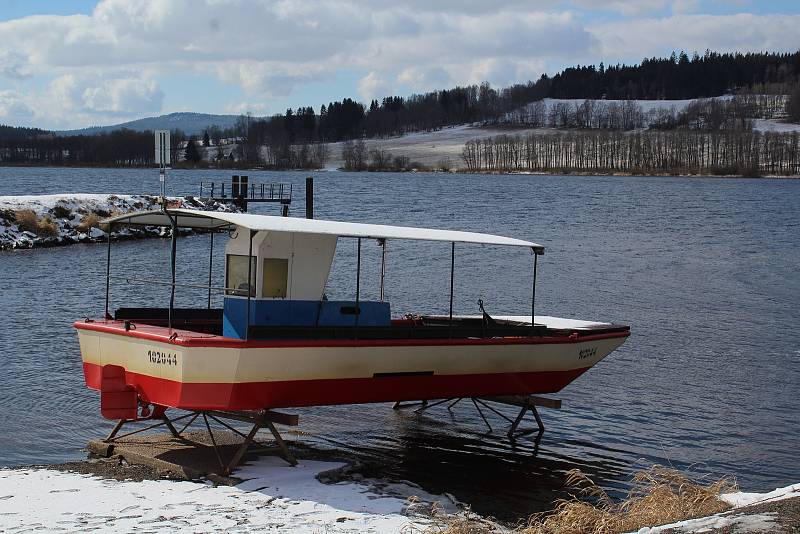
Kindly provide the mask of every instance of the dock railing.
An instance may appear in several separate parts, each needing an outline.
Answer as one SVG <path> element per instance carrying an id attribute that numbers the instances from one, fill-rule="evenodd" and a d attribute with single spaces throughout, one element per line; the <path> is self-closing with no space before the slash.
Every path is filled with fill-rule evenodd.
<path id="1" fill-rule="evenodd" d="M 290 205 L 292 201 L 293 189 L 293 184 L 276 182 L 270 183 L 260 183 L 250 182 L 248 176 L 233 175 L 230 184 L 225 181 L 216 182 L 212 181 L 200 181 L 200 198 L 207 198 L 222 202 L 230 202 L 247 211 L 247 203 L 256 202 L 278 203 L 284 206 Z"/>

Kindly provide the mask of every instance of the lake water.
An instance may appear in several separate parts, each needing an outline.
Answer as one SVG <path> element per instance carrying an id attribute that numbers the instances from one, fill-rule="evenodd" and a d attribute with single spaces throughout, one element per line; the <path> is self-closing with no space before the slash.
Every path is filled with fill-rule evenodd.
<path id="1" fill-rule="evenodd" d="M 405 174 L 314 172 L 318 218 L 462 229 L 507 235 L 540 242 L 547 249 L 539 264 L 536 313 L 631 324 L 632 335 L 623 347 L 560 393 L 563 409 L 542 411 L 547 430 L 538 446 L 531 438 L 508 442 L 503 420 L 491 418 L 495 431 L 490 434 L 472 406 L 462 401 L 451 414 L 442 406 L 420 415 L 381 404 L 300 410 L 302 435 L 290 437 L 314 448 L 330 450 L 359 462 L 365 474 L 410 480 L 433 492 L 448 491 L 483 513 L 509 518 L 541 509 L 562 489 L 565 471 L 577 467 L 611 491 L 621 490 L 632 471 L 658 463 L 715 475 L 733 475 L 746 490 L 766 490 L 800 481 L 797 441 L 800 420 L 800 181 L 693 178 Z M 98 395 L 84 387 L 78 345 L 71 321 L 103 314 L 105 246 L 101 244 L 37 250 L 0 252 L 4 319 L 0 324 L 0 465 L 62 462 L 83 457 L 84 443 L 105 434 L 111 425 L 100 417 Z M 456 247 L 456 313 L 477 313 L 480 297 L 491 314 L 528 313 L 532 261 L 529 251 L 465 245 Z M 395 313 L 448 311 L 449 244 L 388 243 L 387 297 Z M 155 170 L 0 168 L 0 195 L 65 192 L 156 193 L 158 186 Z M 157 239 L 122 243 L 114 247 L 114 271 L 168 278 L 169 241 Z M 208 237 L 196 236 L 179 240 L 179 281 L 205 283 Z M 328 294 L 333 298 L 350 298 L 354 291 L 354 241 L 341 241 Z M 114 285 L 111 304 L 167 305 L 168 288 Z M 169 193 L 198 194 L 200 180 L 229 179 L 229 171 L 171 171 Z M 295 183 L 294 215 L 302 216 L 304 173 L 249 172 L 251 180 Z M 364 299 L 377 294 L 380 248 L 364 244 Z M 205 303 L 204 291 L 178 290 L 178 304 Z M 262 206 L 255 211 L 276 214 L 278 208 Z M 216 275 L 221 283 L 221 257 L 218 253 Z"/>

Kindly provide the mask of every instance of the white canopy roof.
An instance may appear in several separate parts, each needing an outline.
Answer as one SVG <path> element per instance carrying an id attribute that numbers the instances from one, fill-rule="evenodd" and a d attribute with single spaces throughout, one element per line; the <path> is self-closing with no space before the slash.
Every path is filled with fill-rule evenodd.
<path id="1" fill-rule="evenodd" d="M 404 239 L 455 242 L 528 247 L 538 254 L 543 254 L 544 246 L 535 243 L 518 239 L 488 234 L 458 231 L 345 222 L 241 213 L 213 212 L 176 208 L 165 211 L 149 211 L 129 213 L 104 220 L 102 224 L 134 226 L 171 226 L 170 217 L 177 217 L 177 226 L 182 228 L 205 229 L 222 229 L 237 226 L 256 231 L 265 231 L 333 235 L 343 237 L 355 237 L 379 239 Z"/>

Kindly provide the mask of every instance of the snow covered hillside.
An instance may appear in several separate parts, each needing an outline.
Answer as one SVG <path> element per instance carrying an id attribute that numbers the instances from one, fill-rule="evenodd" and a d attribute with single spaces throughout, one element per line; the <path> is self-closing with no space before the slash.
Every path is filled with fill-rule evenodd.
<path id="1" fill-rule="evenodd" d="M 439 170 L 447 169 L 454 170 L 465 166 L 461 156 L 464 145 L 467 141 L 495 137 L 499 135 L 525 135 L 529 133 L 555 133 L 563 130 L 547 126 L 552 114 L 572 114 L 585 103 L 586 99 L 545 99 L 527 105 L 508 115 L 498 125 L 465 124 L 428 132 L 417 132 L 395 137 L 365 139 L 368 152 L 375 149 L 385 150 L 391 157 L 407 157 L 413 167 L 422 167 Z M 600 105 L 620 116 L 620 120 L 632 120 L 630 115 L 641 113 L 641 118 L 633 121 L 639 123 L 635 129 L 641 130 L 660 118 L 683 111 L 696 100 L 595 100 L 589 105 L 596 112 Z M 753 119 L 753 130 L 764 132 L 800 132 L 800 124 L 785 123 L 777 119 Z M 343 167 L 342 142 L 329 143 L 329 157 L 325 168 L 331 170 Z M 716 100 L 727 101 L 732 98 L 724 95 Z"/>

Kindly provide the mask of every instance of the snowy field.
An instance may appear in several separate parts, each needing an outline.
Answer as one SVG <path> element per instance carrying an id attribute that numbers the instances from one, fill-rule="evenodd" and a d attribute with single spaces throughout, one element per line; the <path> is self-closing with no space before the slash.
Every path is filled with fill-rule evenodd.
<path id="1" fill-rule="evenodd" d="M 461 155 L 464 144 L 468 141 L 473 139 L 493 137 L 504 134 L 513 135 L 523 135 L 529 132 L 537 131 L 541 132 L 545 131 L 554 132 L 558 130 L 546 129 L 516 128 L 494 128 L 469 125 L 461 125 L 430 132 L 417 132 L 398 137 L 369 139 L 365 140 L 367 149 L 383 148 L 393 156 L 407 156 L 411 162 L 417 162 L 429 168 L 438 169 L 442 160 L 449 161 L 450 168 L 464 167 Z M 329 143 L 330 156 L 326 165 L 326 170 L 334 170 L 345 166 L 342 157 L 342 142 Z"/>
<path id="2" fill-rule="evenodd" d="M 291 467 L 278 457 L 266 457 L 236 472 L 237 477 L 247 480 L 235 487 L 215 486 L 208 483 L 166 481 L 123 482 L 45 469 L 0 470 L 0 531 L 14 532 L 31 529 L 44 531 L 163 532 L 239 532 L 256 531 L 312 533 L 369 532 L 421 532 L 431 524 L 427 516 L 433 505 L 445 511 L 456 512 L 455 504 L 448 498 L 431 495 L 416 487 L 397 484 L 378 488 L 367 481 L 324 484 L 315 478 L 321 473 L 343 467 L 340 463 L 303 460 L 297 467 Z"/>
<path id="3" fill-rule="evenodd" d="M 524 135 L 528 133 L 554 133 L 562 130 L 547 128 L 528 128 L 516 126 L 498 127 L 487 127 L 465 124 L 430 132 L 417 132 L 398 137 L 369 139 L 365 141 L 368 151 L 378 147 L 384 149 L 393 156 L 407 156 L 411 162 L 418 162 L 428 168 L 438 169 L 443 161 L 449 163 L 451 169 L 456 169 L 464 166 L 461 155 L 464 144 L 469 140 L 488 138 L 503 134 L 512 135 Z M 695 100 L 686 100 L 635 100 L 631 101 L 640 107 L 645 115 L 656 112 L 661 109 L 673 109 L 678 113 Z M 785 132 L 800 131 L 800 124 L 791 124 L 771 119 L 754 119 L 753 130 L 765 132 Z M 330 156 L 326 166 L 326 170 L 333 170 L 343 167 L 342 150 L 342 142 L 329 143 Z M 572 108 L 583 103 L 585 99 L 543 99 L 547 110 L 558 104 L 567 104 Z M 596 102 L 621 105 L 626 101 L 620 100 L 604 100 Z M 723 100 L 731 97 L 718 97 Z M 533 103 L 527 107 L 537 105 Z"/>
<path id="4" fill-rule="evenodd" d="M 444 513 L 456 513 L 460 507 L 450 497 L 432 495 L 410 484 L 388 484 L 368 480 L 350 481 L 326 484 L 316 479 L 321 473 L 342 468 L 345 464 L 305 460 L 296 467 L 289 467 L 278 457 L 266 457 L 241 469 L 236 476 L 246 480 L 237 486 L 214 486 L 209 483 L 164 481 L 123 482 L 46 469 L 0 470 L 0 531 L 77 531 L 100 530 L 104 532 L 214 532 L 261 531 L 312 533 L 385 532 L 418 533 L 432 530 L 431 509 Z M 800 483 L 763 494 L 742 492 L 723 495 L 722 499 L 735 507 L 733 511 L 667 525 L 641 528 L 636 534 L 659 534 L 665 532 L 700 532 L 715 528 L 735 528 L 753 532 L 771 532 L 776 528 L 774 514 L 736 512 L 742 507 L 800 496 Z"/>

